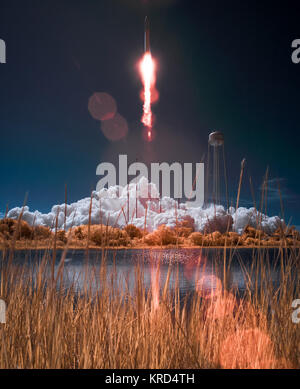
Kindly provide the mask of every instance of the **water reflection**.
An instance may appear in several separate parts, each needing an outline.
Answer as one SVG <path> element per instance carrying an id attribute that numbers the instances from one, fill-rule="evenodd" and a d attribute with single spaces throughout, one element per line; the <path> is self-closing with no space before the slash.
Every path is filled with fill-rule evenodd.
<path id="1" fill-rule="evenodd" d="M 86 279 L 91 290 L 98 289 L 104 279 L 108 282 L 113 282 L 114 287 L 134 292 L 136 284 L 137 271 L 141 273 L 144 280 L 145 290 L 151 290 L 153 295 L 158 297 L 158 291 L 163 289 L 168 279 L 168 289 L 173 290 L 178 286 L 182 295 L 192 292 L 200 293 L 204 296 L 216 297 L 221 289 L 234 290 L 242 294 L 247 288 L 253 289 L 262 287 L 260 272 L 254 271 L 252 267 L 253 263 L 253 249 L 240 249 L 232 253 L 228 249 L 225 256 L 222 249 L 183 249 L 179 251 L 175 249 L 162 250 L 156 249 L 154 250 L 109 250 L 104 253 L 100 250 L 90 250 L 87 257 L 86 251 L 71 250 L 66 254 L 63 268 L 62 277 L 66 287 L 72 284 L 79 291 L 83 290 Z M 35 274 L 38 268 L 37 263 L 40 263 L 45 253 L 44 251 L 31 252 L 27 251 L 20 251 L 15 253 L 14 264 L 18 266 L 23 266 L 25 262 L 28 267 L 33 267 Z M 264 278 L 273 282 L 274 288 L 280 283 L 280 268 L 276 261 L 278 250 L 272 249 L 264 254 L 264 261 L 268 261 L 268 272 Z M 55 270 L 57 274 L 63 251 L 57 251 Z M 50 276 L 51 267 L 48 263 L 47 270 Z M 105 262 L 104 268 L 100 265 Z"/>

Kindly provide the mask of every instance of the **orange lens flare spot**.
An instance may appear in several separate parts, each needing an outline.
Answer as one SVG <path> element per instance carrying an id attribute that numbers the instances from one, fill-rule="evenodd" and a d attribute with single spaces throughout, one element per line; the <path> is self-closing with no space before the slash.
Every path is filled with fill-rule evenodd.
<path id="1" fill-rule="evenodd" d="M 92 117 L 97 120 L 103 121 L 113 119 L 116 114 L 117 110 L 117 106 L 116 102 L 113 97 L 106 93 L 102 92 L 97 92 L 92 95 L 89 99 L 88 105 L 88 109 Z"/>
<path id="2" fill-rule="evenodd" d="M 209 299 L 219 295 L 220 291 L 222 291 L 222 284 L 220 279 L 214 275 L 212 274 L 198 275 L 196 271 L 195 278 L 195 287 L 197 292 L 203 297 Z"/>
<path id="3" fill-rule="evenodd" d="M 246 330 L 238 330 L 226 338 L 221 347 L 220 354 L 220 361 L 222 368 L 231 369 L 235 369 L 239 368 L 246 369 L 258 369 L 273 368 L 276 362 L 274 358 L 274 348 L 270 337 L 265 333 L 256 328 L 252 329 Z"/>
<path id="4" fill-rule="evenodd" d="M 113 118 L 105 121 L 102 121 L 101 125 L 101 129 L 106 138 L 111 141 L 118 141 L 126 137 L 128 132 L 128 125 L 126 119 L 121 116 L 121 115 L 117 113 Z"/>

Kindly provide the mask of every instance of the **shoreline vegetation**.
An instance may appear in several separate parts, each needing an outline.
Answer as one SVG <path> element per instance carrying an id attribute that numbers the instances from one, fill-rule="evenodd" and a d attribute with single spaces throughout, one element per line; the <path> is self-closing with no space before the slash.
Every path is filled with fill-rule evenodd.
<path id="1" fill-rule="evenodd" d="M 63 249 L 67 248 L 75 250 L 90 249 L 151 249 L 171 248 L 186 249 L 207 248 L 211 247 L 218 248 L 265 248 L 288 247 L 300 247 L 300 234 L 293 226 L 288 228 L 279 227 L 273 234 L 268 234 L 259 229 L 254 228 L 250 226 L 246 226 L 241 234 L 231 231 L 222 232 L 218 231 L 203 233 L 194 231 L 193 225 L 187 222 L 179 223 L 174 229 L 163 225 L 153 232 L 148 232 L 130 224 L 121 229 L 104 225 L 85 225 L 74 227 L 67 231 L 59 230 L 51 231 L 50 227 L 38 226 L 31 226 L 25 221 L 6 218 L 0 221 L 0 250 L 13 249 L 18 250 L 49 249 L 55 246 L 56 249 Z"/>
<path id="2" fill-rule="evenodd" d="M 280 249 L 275 263 L 271 262 L 267 250 L 253 250 L 251 266 L 248 270 L 241 257 L 240 262 L 244 275 L 246 287 L 242 297 L 230 283 L 231 257 L 224 256 L 222 265 L 216 255 L 212 258 L 215 275 L 201 272 L 201 254 L 191 269 L 187 263 L 186 271 L 195 284 L 194 294 L 181 297 L 177 269 L 169 263 L 166 279 L 162 279 L 160 272 L 160 263 L 152 263 L 150 286 L 146 286 L 143 266 L 136 263 L 132 264 L 133 279 L 121 278 L 117 271 L 108 272 L 105 250 L 103 250 L 99 269 L 84 263 L 79 273 L 83 282 L 82 289 L 77 290 L 75 277 L 66 282 L 64 275 L 65 254 L 61 256 L 59 265 L 55 266 L 56 250 L 60 248 L 68 249 L 74 242 L 89 250 L 96 239 L 99 248 L 115 248 L 126 242 L 126 248 L 132 248 L 128 242 L 144 242 L 151 249 L 159 238 L 160 247 L 180 247 L 177 240 L 181 238 L 189 240 L 196 235 L 198 247 L 202 247 L 206 236 L 190 231 L 186 237 L 164 227 L 152 233 L 146 234 L 139 230 L 128 226 L 125 231 L 106 226 L 93 225 L 76 227 L 70 231 L 52 231 L 44 227 L 31 227 L 22 220 L 2 219 L 0 225 L 2 244 L 8 250 L 3 250 L 0 257 L 0 297 L 6 304 L 6 324 L 0 324 L 0 368 L 39 369 L 204 369 L 284 369 L 300 369 L 300 336 L 299 325 L 292 321 L 292 302 L 300 296 L 298 234 L 294 229 L 288 229 L 278 239 L 281 248 L 291 247 L 291 251 Z M 13 260 L 17 248 L 35 246 L 45 244 L 48 248 L 40 261 L 34 266 L 15 264 Z M 280 285 L 275 287 L 272 276 L 274 266 L 279 266 Z M 247 229 L 247 239 L 258 232 L 253 229 Z M 259 238 L 253 238 L 263 241 L 263 234 L 259 231 Z M 222 233 L 213 235 L 219 239 L 223 237 Z M 225 238 L 235 237 L 228 232 Z M 239 241 L 232 241 L 236 248 Z"/>

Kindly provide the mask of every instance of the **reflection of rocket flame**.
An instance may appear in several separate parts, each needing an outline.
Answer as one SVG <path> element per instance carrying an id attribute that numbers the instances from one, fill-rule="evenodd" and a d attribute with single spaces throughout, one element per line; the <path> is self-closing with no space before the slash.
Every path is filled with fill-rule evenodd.
<path id="1" fill-rule="evenodd" d="M 152 264 L 151 273 L 151 280 L 152 300 L 152 308 L 155 312 L 158 309 L 159 305 L 159 286 L 160 270 L 160 266 L 158 265 L 155 269 L 153 265 Z"/>
<path id="2" fill-rule="evenodd" d="M 151 103 L 152 100 L 151 91 L 155 83 L 155 63 L 151 55 L 150 48 L 150 31 L 149 20 L 146 16 L 145 21 L 145 52 L 140 64 L 140 69 L 142 81 L 144 88 L 144 94 L 143 115 L 141 120 L 147 129 L 147 137 L 150 142 L 152 139 L 152 126 L 153 122 L 152 118 Z"/>

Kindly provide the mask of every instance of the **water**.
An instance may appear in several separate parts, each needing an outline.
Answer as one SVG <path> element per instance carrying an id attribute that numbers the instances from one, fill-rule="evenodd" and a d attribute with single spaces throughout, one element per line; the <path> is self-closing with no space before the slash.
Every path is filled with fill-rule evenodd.
<path id="1" fill-rule="evenodd" d="M 279 257 L 280 253 L 278 249 L 246 249 L 226 250 L 225 261 L 225 267 L 226 271 L 224 276 L 224 249 L 210 248 L 197 249 L 181 249 L 109 250 L 105 250 L 106 276 L 109 281 L 114 273 L 115 277 L 115 285 L 132 293 L 135 287 L 137 263 L 143 272 L 144 284 L 147 291 L 155 283 L 162 290 L 170 267 L 169 289 L 174 290 L 177 284 L 181 295 L 192 293 L 196 290 L 208 293 L 220 287 L 224 288 L 225 284 L 227 288 L 234 289 L 238 293 L 243 294 L 248 287 L 252 290 L 261 286 L 261 273 L 252 270 L 254 252 L 257 261 L 261 260 L 265 263 L 266 274 L 263 278 L 273 283 L 274 289 L 278 287 L 280 282 L 280 264 Z M 99 288 L 101 275 L 102 250 L 89 250 L 88 257 L 84 250 L 71 250 L 66 253 L 63 275 L 64 284 L 67 288 L 72 283 L 77 291 L 82 291 L 86 278 L 93 291 Z M 40 250 L 36 251 L 16 251 L 13 260 L 14 265 L 22 268 L 24 264 L 36 274 L 37 264 L 41 262 L 45 251 Z M 58 250 L 55 265 L 55 272 L 57 272 L 63 251 Z M 50 278 L 51 270 L 50 262 L 46 269 Z M 50 260 L 52 255 L 50 250 Z"/>

